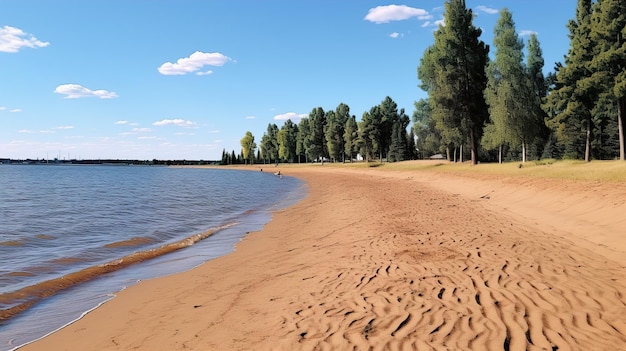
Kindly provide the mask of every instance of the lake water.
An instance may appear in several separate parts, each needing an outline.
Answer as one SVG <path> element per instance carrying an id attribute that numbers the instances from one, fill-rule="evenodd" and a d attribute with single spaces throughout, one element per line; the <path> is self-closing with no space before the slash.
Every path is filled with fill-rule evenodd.
<path id="1" fill-rule="evenodd" d="M 85 313 L 113 297 L 116 292 L 138 281 L 188 270 L 213 258 L 232 252 L 234 245 L 249 232 L 259 230 L 270 220 L 270 212 L 294 204 L 305 196 L 305 188 L 302 182 L 292 177 L 277 177 L 270 173 L 208 168 L 186 168 L 123 166 L 0 165 L 0 350 L 10 350 L 43 336 L 79 318 Z"/>

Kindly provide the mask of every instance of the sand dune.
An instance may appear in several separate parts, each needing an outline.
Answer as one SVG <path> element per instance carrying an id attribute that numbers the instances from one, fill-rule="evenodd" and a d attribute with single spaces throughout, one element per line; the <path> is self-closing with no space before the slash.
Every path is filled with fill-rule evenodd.
<path id="1" fill-rule="evenodd" d="M 624 222 L 626 186 L 594 188 L 580 182 L 557 183 L 552 181 L 463 177 L 421 172 L 340 169 L 319 167 L 284 169 L 282 174 L 299 176 L 308 182 L 311 194 L 296 206 L 277 213 L 263 231 L 250 234 L 232 254 L 212 261 L 192 271 L 145 282 L 121 292 L 118 297 L 66 328 L 23 349 L 33 350 L 369 350 L 626 350 L 626 226 Z"/>

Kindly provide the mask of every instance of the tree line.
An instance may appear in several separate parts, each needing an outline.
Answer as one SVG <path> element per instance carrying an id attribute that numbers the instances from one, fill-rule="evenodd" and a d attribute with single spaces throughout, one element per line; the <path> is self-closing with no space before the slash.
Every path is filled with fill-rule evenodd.
<path id="1" fill-rule="evenodd" d="M 445 154 L 448 160 L 461 161 L 468 155 L 472 163 L 518 159 L 566 158 L 573 159 L 626 159 L 624 127 L 626 105 L 626 0 L 577 0 L 576 15 L 568 24 L 570 47 L 562 62 L 555 63 L 554 71 L 545 76 L 541 46 L 535 33 L 525 43 L 518 35 L 512 13 L 506 8 L 501 11 L 494 30 L 492 59 L 489 46 L 480 39 L 482 30 L 473 25 L 474 14 L 466 6 L 465 0 L 450 0 L 445 3 L 444 23 L 434 33 L 434 42 L 422 55 L 417 70 L 420 87 L 428 94 L 428 98 L 417 101 L 411 120 L 389 96 L 365 113 L 358 122 L 347 105 L 342 103 L 334 110 L 325 111 L 319 106 L 297 124 L 289 120 L 279 129 L 276 124 L 269 124 L 257 147 L 252 133 L 248 132 L 241 141 L 241 154 L 223 152 L 222 163 L 272 162 L 351 161 L 358 155 L 366 160 L 395 161 L 428 157 L 437 153 Z M 412 119 L 412 127 L 406 131 Z"/>
<path id="2" fill-rule="evenodd" d="M 222 164 L 248 163 L 309 162 L 352 162 L 359 156 L 368 161 L 376 160 L 393 162 L 417 158 L 415 139 L 412 130 L 407 129 L 410 119 L 403 109 L 398 110 L 397 104 L 388 95 L 382 102 L 363 114 L 358 123 L 355 115 L 351 115 L 349 106 L 342 102 L 333 110 L 325 110 L 321 107 L 314 108 L 307 117 L 301 119 L 297 124 L 288 119 L 280 128 L 274 123 L 270 123 L 257 146 L 254 135 L 248 130 L 241 140 L 242 151 L 239 155 L 222 151 Z"/>
<path id="3" fill-rule="evenodd" d="M 624 143 L 624 115 L 626 108 L 626 3 L 622 0 L 578 0 L 575 18 L 568 23 L 570 47 L 563 63 L 556 63 L 553 73 L 544 76 L 542 51 L 536 35 L 531 34 L 526 46 L 517 34 L 512 13 L 506 8 L 500 11 L 500 16 L 494 29 L 493 59 L 489 58 L 490 47 L 480 40 L 481 30 L 472 24 L 473 15 L 471 9 L 466 8 L 464 0 L 451 0 L 446 3 L 444 25 L 434 32 L 435 43 L 424 52 L 418 67 L 418 77 L 429 98 L 414 103 L 413 127 L 417 140 L 417 149 L 428 154 L 443 152 L 456 160 L 457 149 L 461 161 L 468 148 L 473 164 L 480 159 L 490 161 L 508 159 L 546 158 L 595 159 L 624 159 L 626 150 Z"/>

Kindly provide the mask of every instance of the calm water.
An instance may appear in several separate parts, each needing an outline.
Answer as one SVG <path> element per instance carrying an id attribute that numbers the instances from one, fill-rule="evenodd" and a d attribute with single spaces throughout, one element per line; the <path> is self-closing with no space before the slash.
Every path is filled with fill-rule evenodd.
<path id="1" fill-rule="evenodd" d="M 112 297 L 114 293 L 141 280 L 187 270 L 208 260 L 232 251 L 236 243 L 248 232 L 258 230 L 270 219 L 269 211 L 288 206 L 302 199 L 305 191 L 301 181 L 290 177 L 277 177 L 269 173 L 229 170 L 155 167 L 113 166 L 1 165 L 0 170 L 0 350 L 9 350 L 47 334 L 69 323 Z M 203 234 L 214 231 L 212 236 L 197 242 Z"/>

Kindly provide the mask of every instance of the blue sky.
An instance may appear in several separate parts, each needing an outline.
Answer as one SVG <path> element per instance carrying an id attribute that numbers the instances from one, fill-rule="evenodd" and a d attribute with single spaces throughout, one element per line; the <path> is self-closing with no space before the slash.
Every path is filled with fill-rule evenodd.
<path id="1" fill-rule="evenodd" d="M 344 102 L 359 121 L 363 113 L 389 96 L 410 116 L 414 111 L 413 103 L 426 95 L 418 86 L 416 70 L 423 51 L 434 42 L 433 33 L 443 16 L 444 0 L 420 0 L 396 2 L 361 0 L 244 1 L 156 0 L 0 0 L 0 157 L 37 159 L 60 157 L 64 159 L 219 159 L 223 150 L 240 152 L 240 140 L 249 129 L 258 143 L 269 123 L 283 124 L 286 117 L 296 122 L 318 105 L 329 111 Z M 529 32 L 537 32 L 546 63 L 545 72 L 551 71 L 556 61 L 562 61 L 569 47 L 566 24 L 575 14 L 575 0 L 467 0 L 467 6 L 475 12 L 475 24 L 483 29 L 482 40 L 491 46 L 494 26 L 500 9 L 506 7 L 511 11 L 521 37 L 527 41 Z"/>

